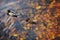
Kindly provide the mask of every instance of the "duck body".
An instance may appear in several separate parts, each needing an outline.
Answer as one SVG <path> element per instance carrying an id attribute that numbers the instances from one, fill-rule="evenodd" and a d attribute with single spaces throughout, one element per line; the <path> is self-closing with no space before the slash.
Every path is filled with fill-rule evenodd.
<path id="1" fill-rule="evenodd" d="M 13 12 L 12 13 L 9 9 L 7 12 L 8 17 L 9 16 L 16 17 L 18 16 Z"/>

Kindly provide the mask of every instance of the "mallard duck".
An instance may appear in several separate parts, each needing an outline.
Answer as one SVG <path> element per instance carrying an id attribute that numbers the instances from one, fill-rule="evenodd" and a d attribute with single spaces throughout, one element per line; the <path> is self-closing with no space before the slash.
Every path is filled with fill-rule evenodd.
<path id="1" fill-rule="evenodd" d="M 7 10 L 7 15 L 9 16 L 16 17 L 18 16 L 14 13 L 16 12 L 11 12 L 10 10 Z"/>

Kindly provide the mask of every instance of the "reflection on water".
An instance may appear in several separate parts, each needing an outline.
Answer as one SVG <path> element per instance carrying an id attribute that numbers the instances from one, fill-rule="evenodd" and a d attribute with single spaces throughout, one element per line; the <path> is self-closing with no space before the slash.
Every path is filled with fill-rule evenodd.
<path id="1" fill-rule="evenodd" d="M 60 8 L 59 10 L 60 5 L 59 7 L 60 3 L 58 1 L 60 0 L 0 0 L 0 40 L 50 40 L 55 39 L 55 37 L 60 35 L 60 30 L 59 30 L 60 28 L 59 19 L 60 21 L 59 17 L 60 19 Z M 16 17 L 11 17 L 7 15 L 7 11 L 8 9 L 16 13 L 18 15 L 17 19 Z M 36 22 L 36 24 L 32 24 L 32 22 Z M 29 21 L 26 21 L 27 20 Z"/>

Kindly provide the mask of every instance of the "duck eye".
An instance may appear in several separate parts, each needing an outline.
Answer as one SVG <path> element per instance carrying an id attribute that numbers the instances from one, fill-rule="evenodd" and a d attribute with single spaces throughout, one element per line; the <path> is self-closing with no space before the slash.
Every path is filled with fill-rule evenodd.
<path id="1" fill-rule="evenodd" d="M 6 10 L 9 12 L 10 12 L 10 10 Z"/>

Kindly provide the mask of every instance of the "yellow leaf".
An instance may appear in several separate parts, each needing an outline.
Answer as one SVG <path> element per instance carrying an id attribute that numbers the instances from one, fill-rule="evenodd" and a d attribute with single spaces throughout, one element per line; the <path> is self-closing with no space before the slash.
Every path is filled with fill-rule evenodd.
<path id="1" fill-rule="evenodd" d="M 26 30 L 28 29 L 26 27 L 22 27 Z"/>
<path id="2" fill-rule="evenodd" d="M 37 6 L 36 8 L 37 10 L 41 8 L 41 6 Z"/>
<path id="3" fill-rule="evenodd" d="M 52 34 L 52 39 L 56 38 L 55 37 L 55 34 Z"/>
<path id="4" fill-rule="evenodd" d="M 20 38 L 20 40 L 24 40 L 24 38 Z"/>
<path id="5" fill-rule="evenodd" d="M 35 30 L 38 30 L 38 27 L 36 27 Z"/>
<path id="6" fill-rule="evenodd" d="M 17 34 L 13 34 L 14 37 L 15 35 L 15 37 L 19 35 Z"/>

